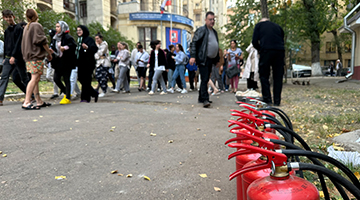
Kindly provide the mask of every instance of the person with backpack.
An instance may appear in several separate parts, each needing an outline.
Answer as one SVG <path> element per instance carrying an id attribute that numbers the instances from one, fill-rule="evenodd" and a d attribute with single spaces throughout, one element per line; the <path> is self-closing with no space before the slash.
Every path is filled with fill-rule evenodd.
<path id="1" fill-rule="evenodd" d="M 167 94 L 167 90 L 163 77 L 163 71 L 167 70 L 166 54 L 165 53 L 160 47 L 161 47 L 161 41 L 157 40 L 153 41 L 152 41 L 150 45 L 153 50 L 151 51 L 150 55 L 149 64 L 146 66 L 149 68 L 153 68 L 154 70 L 154 74 L 152 80 L 152 84 L 151 91 L 147 94 L 152 95 L 153 95 L 155 91 L 156 87 L 157 81 L 159 81 L 161 85 L 163 91 L 159 94 L 162 95 Z"/>
<path id="2" fill-rule="evenodd" d="M 174 93 L 174 88 L 177 77 L 180 76 L 181 81 L 183 86 L 183 90 L 180 92 L 183 94 L 187 93 L 186 86 L 184 70 L 185 72 L 185 66 L 189 61 L 189 59 L 184 52 L 184 50 L 181 44 L 177 43 L 175 49 L 178 55 L 172 57 L 175 61 L 175 65 L 176 65 L 174 73 L 172 79 L 171 88 L 167 90 L 168 92 L 173 93 Z"/>

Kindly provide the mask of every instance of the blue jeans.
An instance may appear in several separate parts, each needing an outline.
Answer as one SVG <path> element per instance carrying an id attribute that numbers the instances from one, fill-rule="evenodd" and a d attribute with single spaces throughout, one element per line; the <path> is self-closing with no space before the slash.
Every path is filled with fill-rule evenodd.
<path id="1" fill-rule="evenodd" d="M 176 67 L 172 78 L 171 87 L 174 88 L 176 81 L 177 78 L 180 74 L 180 78 L 184 89 L 186 89 L 185 74 L 184 75 L 185 70 L 185 66 L 181 64 L 180 65 L 176 65 Z"/>
<path id="2" fill-rule="evenodd" d="M 227 89 L 229 89 L 229 85 L 226 84 L 226 77 L 227 79 L 226 74 L 226 65 L 225 67 L 224 65 L 222 75 L 221 74 L 222 78 L 222 79 L 225 89 L 229 90 Z"/>

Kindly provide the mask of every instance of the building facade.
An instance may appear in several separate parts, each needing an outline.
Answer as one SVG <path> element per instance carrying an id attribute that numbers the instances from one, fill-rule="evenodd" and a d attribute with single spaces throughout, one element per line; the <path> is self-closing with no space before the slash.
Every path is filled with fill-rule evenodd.
<path id="1" fill-rule="evenodd" d="M 36 6 L 41 10 L 53 10 L 56 12 L 63 12 L 67 13 L 70 17 L 74 19 L 78 19 L 81 24 L 87 24 L 96 21 L 103 25 L 105 29 L 110 26 L 117 29 L 118 16 L 117 18 L 117 0 L 34 0 Z"/>

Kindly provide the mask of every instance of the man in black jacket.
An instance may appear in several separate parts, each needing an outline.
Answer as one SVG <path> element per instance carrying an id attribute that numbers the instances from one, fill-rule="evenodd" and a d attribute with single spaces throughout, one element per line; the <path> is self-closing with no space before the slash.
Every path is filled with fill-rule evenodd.
<path id="1" fill-rule="evenodd" d="M 268 104 L 272 105 L 272 100 L 271 96 L 269 79 L 270 73 L 270 66 L 272 66 L 273 78 L 273 84 L 274 106 L 280 106 L 282 86 L 284 70 L 284 59 L 285 55 L 284 44 L 284 32 L 282 28 L 278 25 L 270 21 L 266 18 L 264 18 L 255 26 L 252 41 L 254 48 L 258 50 L 260 54 L 259 67 L 259 72 L 262 90 L 262 94 L 264 101 Z"/>
<path id="2" fill-rule="evenodd" d="M 211 102 L 209 99 L 209 95 L 207 91 L 207 86 L 209 79 L 211 73 L 212 65 L 217 63 L 219 60 L 219 48 L 218 37 L 217 33 L 213 28 L 215 21 L 215 14 L 210 11 L 206 13 L 206 24 L 195 31 L 193 39 L 190 45 L 191 57 L 189 62 L 191 66 L 196 62 L 199 68 L 201 79 L 198 101 L 203 104 L 205 108 L 209 107 Z"/>
<path id="3" fill-rule="evenodd" d="M 21 50 L 21 44 L 22 40 L 23 28 L 19 25 L 15 23 L 15 17 L 12 11 L 8 10 L 2 11 L 3 18 L 9 25 L 4 34 L 4 53 L 3 70 L 2 74 L 0 78 L 0 106 L 2 106 L 6 89 L 8 84 L 10 74 L 12 73 L 15 68 L 18 70 L 21 80 L 25 85 L 25 88 L 29 81 L 26 71 L 25 65 L 22 57 Z"/>

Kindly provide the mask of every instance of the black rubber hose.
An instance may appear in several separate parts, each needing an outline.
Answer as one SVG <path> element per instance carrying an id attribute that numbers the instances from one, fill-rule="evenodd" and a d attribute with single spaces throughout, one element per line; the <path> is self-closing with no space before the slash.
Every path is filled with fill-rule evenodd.
<path id="1" fill-rule="evenodd" d="M 275 107 L 270 107 L 268 108 L 261 108 L 258 110 L 264 110 L 271 111 L 277 114 L 281 117 L 284 122 L 285 122 L 286 120 L 291 128 L 289 129 L 293 130 L 293 127 L 290 119 L 289 118 L 282 110 L 274 108 Z"/>
<path id="2" fill-rule="evenodd" d="M 280 109 L 275 107 L 270 107 L 270 110 L 277 113 L 280 113 L 284 116 L 291 126 L 292 131 L 293 129 L 293 127 L 290 119 L 286 113 Z"/>
<path id="3" fill-rule="evenodd" d="M 271 139 L 270 138 L 270 142 L 272 142 L 275 144 L 279 144 L 284 146 L 288 149 L 296 149 L 303 150 L 302 148 L 295 145 L 281 140 Z M 320 173 L 318 173 L 319 178 L 322 189 L 323 190 L 325 199 L 328 200 L 330 199 L 326 183 L 322 174 Z M 343 188 L 337 183 L 332 180 L 335 186 L 341 195 L 346 194 Z M 310 157 L 309 160 L 311 160 L 314 164 L 325 167 L 324 166 L 321 162 L 314 158 Z M 349 198 L 345 199 L 343 200 L 349 200 Z"/>
<path id="4" fill-rule="evenodd" d="M 270 128 L 273 128 L 278 130 L 279 129 L 280 129 L 288 133 L 296 138 L 301 144 L 305 149 L 311 151 L 311 149 L 308 145 L 298 134 L 291 130 L 285 127 L 277 125 L 271 124 L 270 123 Z M 268 125 L 267 123 L 266 125 Z"/>
<path id="5" fill-rule="evenodd" d="M 279 134 L 283 136 L 285 141 L 291 143 L 291 135 L 287 133 L 282 130 L 277 130 Z"/>
<path id="6" fill-rule="evenodd" d="M 268 116 L 266 118 L 266 120 L 268 120 L 272 121 L 278 125 L 279 125 L 283 126 L 280 121 L 279 121 L 275 118 L 272 116 L 268 114 L 264 113 L 264 115 Z M 290 135 L 289 134 L 290 140 L 291 141 L 289 142 L 294 143 L 294 137 Z M 290 128 L 287 126 L 289 125 L 285 123 L 287 128 Z M 278 131 L 279 133 L 279 130 Z"/>
<path id="7" fill-rule="evenodd" d="M 281 122 L 271 115 L 266 113 L 261 114 L 265 116 L 266 116 L 266 120 L 270 120 L 274 122 L 279 125 L 283 125 Z M 289 126 L 287 122 L 285 121 L 283 121 L 285 125 L 285 127 L 289 128 Z"/>
<path id="8" fill-rule="evenodd" d="M 326 155 L 315 152 L 308 151 L 302 150 L 292 150 L 284 149 L 286 150 L 281 150 L 285 155 L 302 156 L 317 158 L 332 164 L 337 167 L 345 173 L 356 187 L 359 189 L 360 189 L 360 183 L 356 176 L 354 175 L 352 171 L 348 169 L 345 165 L 338 161 Z"/>
<path id="9" fill-rule="evenodd" d="M 305 163 L 301 163 L 300 161 L 299 165 L 299 169 L 306 170 L 308 170 L 316 172 L 321 173 L 327 176 L 332 180 L 333 179 L 337 181 L 337 183 L 341 184 L 343 186 L 352 194 L 357 198 L 355 199 L 360 199 L 360 189 L 359 189 L 353 184 L 349 181 L 340 175 L 324 167 L 323 167 L 316 165 Z M 342 194 L 343 199 L 345 196 L 347 197 L 346 193 L 344 197 Z"/>

